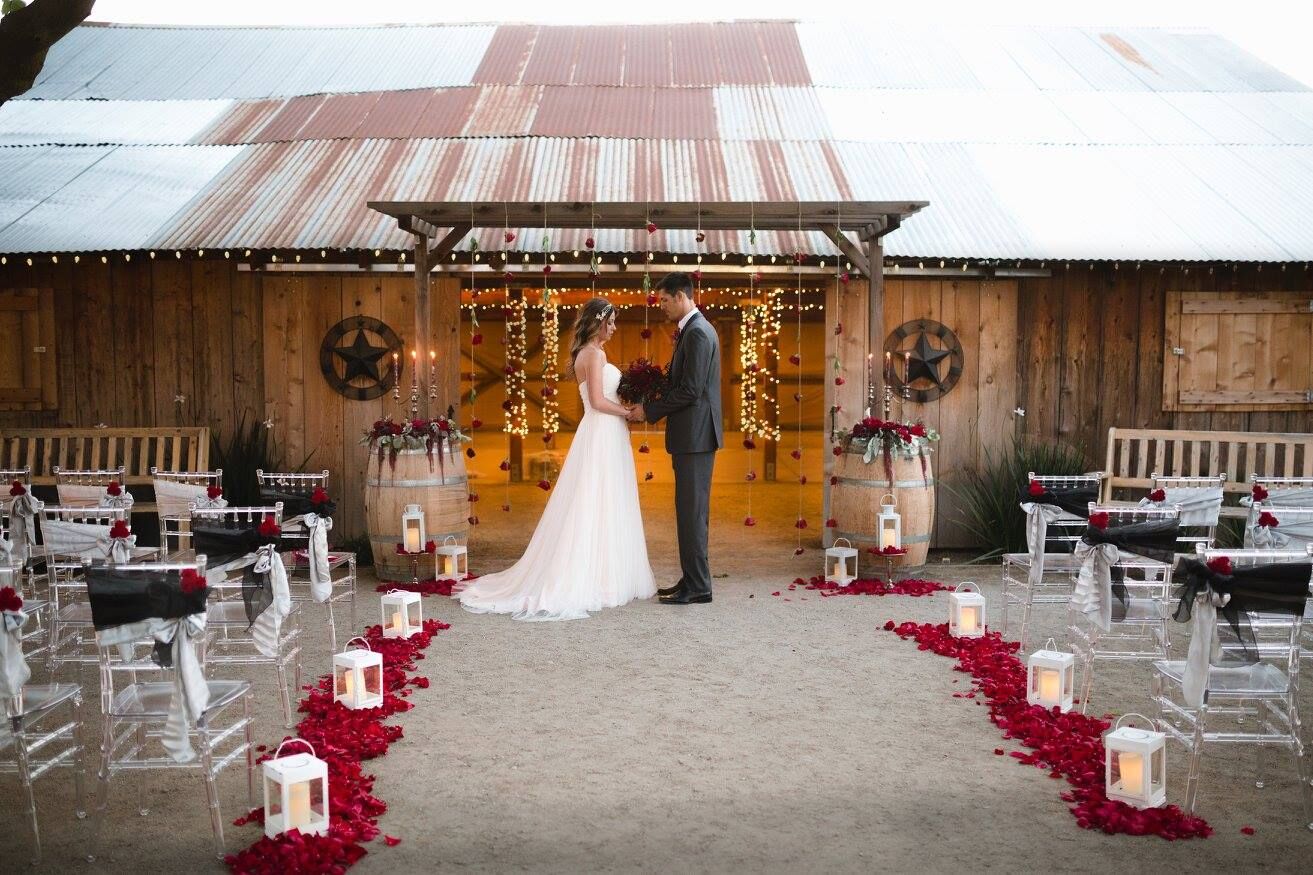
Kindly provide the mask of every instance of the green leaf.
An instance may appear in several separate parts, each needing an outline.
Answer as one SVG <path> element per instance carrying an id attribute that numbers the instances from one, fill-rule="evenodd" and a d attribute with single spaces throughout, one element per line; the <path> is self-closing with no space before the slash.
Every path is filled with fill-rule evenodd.
<path id="1" fill-rule="evenodd" d="M 0 15 L 7 15 L 20 9 L 24 8 L 26 4 L 25 0 L 4 0 L 0 7 Z"/>

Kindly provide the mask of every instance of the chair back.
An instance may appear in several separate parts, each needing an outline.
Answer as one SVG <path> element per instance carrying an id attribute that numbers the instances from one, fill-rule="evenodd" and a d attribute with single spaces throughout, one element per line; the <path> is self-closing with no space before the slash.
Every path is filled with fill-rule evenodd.
<path id="1" fill-rule="evenodd" d="M 1299 507 L 1273 505 L 1266 502 L 1253 502 L 1250 508 L 1245 531 L 1245 547 L 1260 550 L 1300 550 L 1313 543 L 1313 506 Z"/>
<path id="2" fill-rule="evenodd" d="M 31 493 L 31 469 L 27 466 L 19 468 L 0 468 L 0 513 L 7 531 L 8 517 L 12 503 L 12 497 L 9 493 L 9 489 L 15 480 L 19 482 Z"/>
<path id="3" fill-rule="evenodd" d="M 1091 501 L 1088 506 L 1089 514 L 1107 513 L 1110 527 L 1114 527 L 1146 522 L 1160 522 L 1180 519 L 1180 507 L 1173 505 L 1164 507 L 1123 505 L 1102 505 Z M 1191 545 L 1190 552 L 1195 550 Z"/>
<path id="4" fill-rule="evenodd" d="M 82 588 L 80 572 L 87 559 L 83 551 L 88 541 L 108 536 L 109 529 L 119 520 L 129 520 L 129 512 L 126 508 L 66 506 L 37 503 L 49 585 L 49 595 L 55 612 Z"/>
<path id="5" fill-rule="evenodd" d="M 1262 500 L 1266 503 L 1276 505 L 1313 506 L 1313 477 L 1282 477 L 1251 475 L 1250 480 L 1251 487 L 1258 486 L 1267 491 L 1268 497 Z"/>
<path id="6" fill-rule="evenodd" d="M 1305 587 L 1305 610 L 1291 613 L 1266 612 L 1259 610 L 1245 610 L 1244 623 L 1253 634 L 1253 647 L 1260 661 L 1276 665 L 1292 682 L 1297 674 L 1302 649 L 1301 640 L 1305 617 L 1308 612 L 1308 596 L 1313 594 L 1313 544 L 1297 549 L 1267 550 L 1243 549 L 1209 549 L 1199 546 L 1196 556 L 1205 563 L 1220 558 L 1227 558 L 1235 569 L 1248 569 L 1292 563 L 1310 563 L 1309 579 Z M 1235 638 L 1232 622 L 1219 611 L 1215 632 L 1222 641 Z M 1219 661 L 1214 659 L 1214 664 L 1237 661 L 1235 649 L 1222 645 Z"/>
<path id="7" fill-rule="evenodd" d="M 204 497 L 210 487 L 222 487 L 223 470 L 188 472 L 161 471 L 152 465 L 150 471 L 155 488 L 157 516 L 159 520 L 161 543 L 168 555 L 175 555 L 191 547 L 190 527 L 191 509 L 195 497 Z"/>
<path id="8" fill-rule="evenodd" d="M 1038 474 L 1034 472 L 1028 472 L 1028 481 L 1036 481 L 1046 488 L 1070 489 L 1077 488 L 1090 488 L 1099 489 L 1106 475 L 1101 470 L 1077 475 L 1056 475 Z"/>
<path id="9" fill-rule="evenodd" d="M 217 508 L 191 508 L 190 514 L 193 530 L 198 524 L 229 529 L 237 529 L 258 526 L 267 516 L 272 516 L 275 523 L 282 525 L 283 507 L 281 502 L 266 506 L 245 506 Z"/>
<path id="10" fill-rule="evenodd" d="M 115 468 L 75 470 L 64 469 L 58 466 L 52 467 L 52 473 L 54 477 L 60 505 L 65 507 L 94 506 L 100 504 L 101 492 L 112 482 L 116 482 L 126 491 L 125 466 L 121 465 Z"/>
<path id="11" fill-rule="evenodd" d="M 1181 526 L 1189 531 L 1182 534 L 1181 543 L 1191 551 L 1196 543 L 1211 547 L 1215 542 L 1217 526 L 1225 493 L 1226 475 L 1206 476 L 1174 476 L 1153 472 L 1151 476 L 1150 492 L 1160 489 L 1166 494 L 1166 504 L 1181 506 Z"/>

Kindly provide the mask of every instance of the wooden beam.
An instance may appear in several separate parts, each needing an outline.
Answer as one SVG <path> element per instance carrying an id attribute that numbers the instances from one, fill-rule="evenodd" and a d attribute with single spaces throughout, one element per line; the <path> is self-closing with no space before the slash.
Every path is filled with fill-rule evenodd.
<path id="1" fill-rule="evenodd" d="M 874 370 L 881 375 L 879 381 L 874 381 L 874 397 L 882 399 L 884 390 L 884 380 L 883 355 L 886 332 L 884 317 L 884 298 L 885 286 L 883 270 L 883 250 L 881 238 L 875 237 L 865 241 L 867 261 L 882 268 L 867 274 L 869 283 L 868 302 L 867 352 L 877 359 Z"/>
<path id="2" fill-rule="evenodd" d="M 438 267 L 445 258 L 453 251 L 455 247 L 473 228 L 469 223 L 456 225 L 431 248 L 429 260 L 430 270 Z"/>
<path id="3" fill-rule="evenodd" d="M 370 208 L 398 219 L 417 220 L 439 228 L 466 224 L 481 228 L 528 227 L 548 226 L 558 228 L 642 228 L 650 221 L 662 229 L 746 230 L 752 226 L 759 230 L 796 230 L 799 225 L 838 224 L 843 230 L 865 232 L 874 227 L 877 237 L 891 230 L 893 218 L 913 214 L 928 205 L 926 201 L 769 202 L 609 202 L 599 203 L 577 202 L 462 202 L 370 200 Z"/>
<path id="4" fill-rule="evenodd" d="M 848 260 L 864 275 L 871 276 L 871 264 L 864 252 L 855 244 L 835 225 L 822 226 L 818 224 L 817 229 L 829 236 Z"/>
<path id="5" fill-rule="evenodd" d="M 440 228 L 414 216 L 400 216 L 397 220 L 401 230 L 409 233 L 419 235 L 421 234 L 430 239 L 438 237 Z"/>

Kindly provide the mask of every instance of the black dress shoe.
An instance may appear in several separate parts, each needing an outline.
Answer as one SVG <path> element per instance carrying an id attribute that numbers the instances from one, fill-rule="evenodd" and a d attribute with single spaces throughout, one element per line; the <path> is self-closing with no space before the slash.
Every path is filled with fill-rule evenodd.
<path id="1" fill-rule="evenodd" d="M 676 595 L 682 591 L 683 587 L 682 581 L 681 581 L 669 587 L 661 588 L 657 590 L 658 597 L 668 597 Z"/>
<path id="2" fill-rule="evenodd" d="M 712 602 L 712 593 L 707 593 L 691 594 L 683 590 L 676 594 L 671 596 L 664 596 L 659 599 L 662 604 L 669 604 L 680 605 L 710 603 Z"/>

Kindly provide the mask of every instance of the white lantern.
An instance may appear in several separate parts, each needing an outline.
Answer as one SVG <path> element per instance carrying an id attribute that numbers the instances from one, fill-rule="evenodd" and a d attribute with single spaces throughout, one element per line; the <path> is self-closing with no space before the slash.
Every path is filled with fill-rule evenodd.
<path id="1" fill-rule="evenodd" d="M 950 605 L 949 632 L 955 637 L 983 637 L 985 629 L 985 616 L 986 600 L 975 583 L 970 581 L 960 584 L 949 596 Z"/>
<path id="2" fill-rule="evenodd" d="M 1121 801 L 1140 809 L 1160 807 L 1166 804 L 1165 775 L 1166 735 L 1160 732 L 1121 726 L 1121 722 L 1129 717 L 1138 717 L 1152 726 L 1152 722 L 1137 714 L 1129 714 L 1119 718 L 1115 728 L 1104 735 L 1105 755 L 1105 789 L 1107 798 Z"/>
<path id="3" fill-rule="evenodd" d="M 831 580 L 843 587 L 857 578 L 858 552 L 846 538 L 837 538 L 833 546 L 825 549 L 824 575 L 827 580 Z M 848 546 L 839 546 L 840 541 Z M 851 559 L 851 571 L 848 565 Z"/>
<path id="4" fill-rule="evenodd" d="M 416 592 L 393 589 L 381 597 L 382 627 L 384 637 L 393 638 L 409 638 L 422 629 L 422 618 L 421 595 Z"/>
<path id="5" fill-rule="evenodd" d="M 880 511 L 877 518 L 878 536 L 878 542 L 881 549 L 889 547 L 902 548 L 901 535 L 901 518 L 896 509 L 896 497 L 891 494 L 887 494 L 881 498 Z"/>
<path id="6" fill-rule="evenodd" d="M 405 507 L 402 517 L 402 541 L 405 552 L 413 554 L 423 552 L 426 543 L 425 520 L 424 513 L 420 505 L 410 504 Z"/>
<path id="7" fill-rule="evenodd" d="M 273 838 L 296 828 L 303 834 L 326 835 L 329 827 L 328 765 L 315 755 L 313 745 L 299 738 L 286 739 L 278 748 L 274 758 L 263 763 L 264 789 L 265 836 Z M 280 757 L 282 748 L 291 742 L 300 742 L 310 749 L 310 753 L 301 753 Z"/>
<path id="8" fill-rule="evenodd" d="M 364 637 L 356 637 L 347 642 L 347 650 L 333 656 L 334 690 L 334 699 L 349 709 L 374 708 L 383 705 L 382 678 L 383 661 L 382 654 L 373 651 Z M 350 649 L 351 643 L 357 641 L 365 644 L 365 649 Z"/>
<path id="9" fill-rule="evenodd" d="M 1027 667 L 1027 700 L 1029 704 L 1042 706 L 1046 708 L 1058 707 L 1064 713 L 1072 709 L 1073 701 L 1075 656 L 1071 653 L 1058 651 L 1054 639 L 1050 638 L 1044 649 L 1036 651 L 1029 656 Z"/>
<path id="10" fill-rule="evenodd" d="M 439 575 L 445 578 L 462 579 L 468 574 L 468 555 L 466 546 L 459 544 L 454 536 L 445 536 L 442 545 L 437 548 L 437 554 L 441 557 L 440 566 L 437 570 Z"/>

